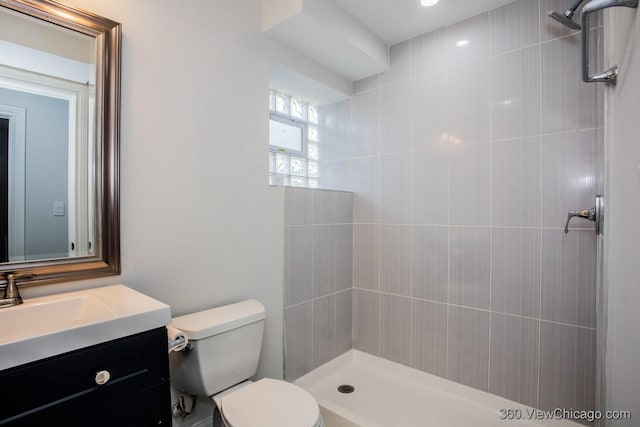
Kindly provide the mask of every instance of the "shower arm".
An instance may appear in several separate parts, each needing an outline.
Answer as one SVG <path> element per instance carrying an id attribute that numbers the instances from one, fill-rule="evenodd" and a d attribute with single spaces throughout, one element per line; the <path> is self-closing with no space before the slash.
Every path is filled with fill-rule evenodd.
<path id="1" fill-rule="evenodd" d="M 590 75 L 589 68 L 589 14 L 611 7 L 621 7 L 638 8 L 638 0 L 592 0 L 584 6 L 581 13 L 582 29 L 581 28 L 582 38 L 582 78 L 584 82 L 604 82 L 613 85 L 617 83 L 618 67 L 619 66 L 615 65 L 603 72 L 592 75 Z"/>

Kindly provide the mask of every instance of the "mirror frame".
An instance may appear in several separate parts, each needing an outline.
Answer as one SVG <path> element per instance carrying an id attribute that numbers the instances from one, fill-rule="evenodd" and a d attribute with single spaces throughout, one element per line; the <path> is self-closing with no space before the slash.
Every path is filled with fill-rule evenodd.
<path id="1" fill-rule="evenodd" d="M 94 247 L 94 255 L 55 259 L 0 263 L 0 275 L 11 273 L 34 276 L 20 280 L 21 287 L 56 283 L 74 280 L 79 280 L 120 274 L 120 232 L 119 165 L 121 65 L 121 24 L 97 15 L 51 0 L 0 0 L 0 6 L 69 29 L 94 37 L 96 42 L 95 135 L 95 180 L 94 225 L 96 229 Z"/>

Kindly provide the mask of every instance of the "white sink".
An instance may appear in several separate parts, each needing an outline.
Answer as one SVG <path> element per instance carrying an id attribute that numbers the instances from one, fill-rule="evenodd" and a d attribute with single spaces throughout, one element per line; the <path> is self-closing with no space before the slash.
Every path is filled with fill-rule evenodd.
<path id="1" fill-rule="evenodd" d="M 171 315 L 169 306 L 123 285 L 114 285 L 104 287 L 29 299 L 19 306 L 0 308 L 0 370 L 115 339 L 163 326 L 171 322 Z"/>

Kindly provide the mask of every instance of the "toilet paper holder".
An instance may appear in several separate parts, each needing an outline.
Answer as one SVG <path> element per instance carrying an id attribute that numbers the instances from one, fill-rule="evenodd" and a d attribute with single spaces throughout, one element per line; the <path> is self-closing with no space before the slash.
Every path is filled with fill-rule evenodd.
<path id="1" fill-rule="evenodd" d="M 187 334 L 169 325 L 165 328 L 167 329 L 168 345 L 168 352 L 178 352 L 190 350 L 192 349 L 192 345 L 188 341 Z"/>

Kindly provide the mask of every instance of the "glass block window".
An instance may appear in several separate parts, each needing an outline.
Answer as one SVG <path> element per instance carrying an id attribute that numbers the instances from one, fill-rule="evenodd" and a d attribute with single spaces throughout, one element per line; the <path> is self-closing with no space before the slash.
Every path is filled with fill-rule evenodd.
<path id="1" fill-rule="evenodd" d="M 274 185 L 281 185 L 301 187 L 318 188 L 319 172 L 318 174 L 319 146 L 320 138 L 318 126 L 318 110 L 317 106 L 300 99 L 279 92 L 271 89 L 269 99 L 270 115 L 269 170 L 269 184 Z"/>

